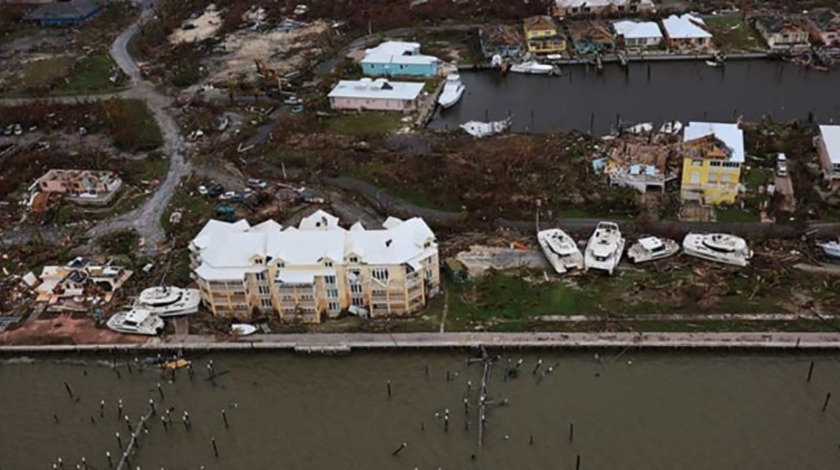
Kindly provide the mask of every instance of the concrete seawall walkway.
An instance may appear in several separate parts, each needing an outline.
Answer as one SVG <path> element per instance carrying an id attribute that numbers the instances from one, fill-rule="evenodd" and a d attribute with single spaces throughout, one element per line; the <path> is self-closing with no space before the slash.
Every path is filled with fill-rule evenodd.
<path id="1" fill-rule="evenodd" d="M 781 349 L 834 350 L 840 349 L 840 333 L 764 333 L 760 332 L 740 333 L 526 333 L 482 333 L 393 333 L 311 334 L 284 334 L 256 335 L 236 340 L 222 341 L 210 336 L 191 335 L 178 337 L 154 338 L 142 344 L 37 345 L 29 346 L 0 346 L 0 353 L 87 352 L 120 350 L 149 351 L 178 349 L 205 351 L 287 350 L 303 353 L 345 353 L 355 350 L 438 349 L 469 348 L 481 345 L 491 348 L 618 348 L 635 347 L 649 349 L 730 349 L 777 350 Z"/>

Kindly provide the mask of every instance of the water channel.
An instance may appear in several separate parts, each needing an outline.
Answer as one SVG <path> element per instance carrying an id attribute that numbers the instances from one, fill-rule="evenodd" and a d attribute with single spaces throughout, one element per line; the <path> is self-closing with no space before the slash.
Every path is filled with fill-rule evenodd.
<path id="1" fill-rule="evenodd" d="M 115 466 L 120 456 L 115 435 L 119 431 L 124 446 L 130 436 L 123 416 L 118 417 L 118 399 L 135 427 L 139 416 L 149 410 L 149 398 L 155 401 L 158 414 L 152 417 L 129 468 L 156 469 L 331 469 L 573 469 L 580 454 L 580 469 L 840 469 L 840 363 L 838 356 L 722 354 L 671 354 L 602 352 L 599 361 L 590 353 L 542 352 L 506 354 L 491 367 L 488 397 L 499 405 L 488 408 L 483 447 L 478 447 L 476 403 L 483 366 L 467 363 L 467 353 L 355 353 L 346 357 L 309 357 L 268 353 L 212 356 L 216 380 L 208 381 L 207 357 L 195 358 L 193 380 L 183 368 L 172 381 L 155 369 L 130 370 L 120 358 L 115 372 L 111 359 L 91 356 L 72 360 L 5 360 L 0 363 L 0 470 L 49 469 L 59 456 L 69 470 L 83 458 L 98 469 L 108 468 L 105 452 L 110 450 Z M 522 357 L 518 377 L 506 379 L 508 367 Z M 175 408 L 166 431 L 160 419 L 164 409 Z M 467 381 L 471 381 L 469 415 L 463 410 Z M 189 410 L 191 431 L 182 422 L 183 410 Z M 811 382 L 805 381 L 811 360 L 816 362 Z M 827 393 L 834 395 L 824 413 L 822 409 Z M 210 438 L 217 440 L 218 457 L 214 456 Z M 541 368 L 532 376 L 538 358 L 544 359 Z M 230 428 L 226 428 L 220 412 L 224 409 Z M 548 366 L 557 366 L 551 374 L 542 375 Z M 442 417 L 449 409 L 448 431 Z M 389 399 L 386 380 L 391 382 L 392 393 Z M 404 441 L 408 446 L 392 456 Z M 106 401 L 100 417 L 100 400 Z M 568 431 L 574 422 L 572 442 Z"/>
<path id="2" fill-rule="evenodd" d="M 563 66 L 561 76 L 535 76 L 510 73 L 504 76 L 496 71 L 464 72 L 461 76 L 467 91 L 460 102 L 448 110 L 439 110 L 430 124 L 431 128 L 452 129 L 469 120 L 499 120 L 511 115 L 514 131 L 548 132 L 573 129 L 606 134 L 615 123 L 618 115 L 622 121 L 659 123 L 675 119 L 682 121 L 699 120 L 733 121 L 741 115 L 748 120 L 759 120 L 765 115 L 778 120 L 806 119 L 810 111 L 817 122 L 825 124 L 840 121 L 840 70 L 821 72 L 782 62 L 765 60 L 730 61 L 724 68 L 713 68 L 699 61 L 631 63 L 626 71 L 616 64 L 606 64 L 603 74 L 597 74 L 592 66 Z"/>

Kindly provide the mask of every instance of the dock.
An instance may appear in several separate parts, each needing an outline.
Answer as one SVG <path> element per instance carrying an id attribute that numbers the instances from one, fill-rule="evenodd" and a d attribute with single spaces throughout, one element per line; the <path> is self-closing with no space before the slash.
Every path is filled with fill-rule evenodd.
<path id="1" fill-rule="evenodd" d="M 212 336 L 194 335 L 151 339 L 145 343 L 135 344 L 25 345 L 0 345 L 0 354 L 75 353 L 155 352 L 179 349 L 196 352 L 239 351 L 286 351 L 311 354 L 348 353 L 355 351 L 474 349 L 483 346 L 490 349 L 621 349 L 632 346 L 638 349 L 667 350 L 739 349 L 744 350 L 840 350 L 840 332 L 709 332 L 703 333 L 663 332 L 637 333 L 623 332 L 577 333 L 551 332 L 526 333 L 466 332 L 423 332 L 419 333 L 317 333 L 252 335 L 245 340 L 218 340 Z"/>

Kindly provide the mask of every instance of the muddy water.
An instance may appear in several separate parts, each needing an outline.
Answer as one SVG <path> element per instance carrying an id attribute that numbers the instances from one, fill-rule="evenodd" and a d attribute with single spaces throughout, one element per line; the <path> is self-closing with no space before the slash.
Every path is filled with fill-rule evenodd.
<path id="1" fill-rule="evenodd" d="M 563 68 L 563 76 L 556 77 L 510 74 L 503 76 L 497 72 L 464 72 L 461 77 L 466 86 L 466 93 L 460 102 L 452 108 L 438 112 L 430 127 L 452 129 L 469 120 L 503 119 L 511 113 L 514 131 L 548 132 L 571 129 L 606 133 L 615 122 L 618 114 L 623 121 L 639 122 L 650 121 L 660 123 L 666 120 L 715 120 L 732 121 L 740 115 L 749 120 L 757 120 L 766 115 L 778 120 L 805 119 L 811 111 L 818 123 L 840 122 L 840 93 L 836 92 L 840 79 L 840 70 L 820 72 L 781 62 L 760 60 L 731 61 L 723 68 L 712 68 L 699 61 L 657 63 L 632 63 L 626 72 L 616 64 L 607 64 L 603 74 L 596 74 L 592 67 L 568 66 Z"/>
<path id="2" fill-rule="evenodd" d="M 473 382 L 470 400 L 474 403 L 482 369 L 477 365 L 467 366 L 464 354 L 355 354 L 344 358 L 302 357 L 280 354 L 214 356 L 215 385 L 206 380 L 206 358 L 196 359 L 196 378 L 191 381 L 183 370 L 172 384 L 154 370 L 129 372 L 123 363 L 119 380 L 107 361 L 59 362 L 52 360 L 0 362 L 0 469 L 47 469 L 60 456 L 69 470 L 84 457 L 99 469 L 108 468 L 104 452 L 119 455 L 114 432 L 120 432 L 125 445 L 128 432 L 125 422 L 117 417 L 116 400 L 122 399 L 133 422 L 146 410 L 151 397 L 160 409 L 173 406 L 176 419 L 166 433 L 158 415 L 153 418 L 130 468 L 206 469 L 524 469 L 573 468 L 579 453 L 582 469 L 840 469 L 840 362 L 833 356 L 676 355 L 628 353 L 614 362 L 610 352 L 600 364 L 589 354 L 543 353 L 525 355 L 518 379 L 504 380 L 504 365 L 495 365 L 490 378 L 490 397 L 496 401 L 509 400 L 509 404 L 489 410 L 483 450 L 478 450 L 475 408 L 465 417 L 463 402 L 467 379 Z M 537 382 L 531 372 L 538 356 L 548 365 L 559 361 L 556 371 Z M 443 420 L 434 416 L 448 407 L 451 422 L 446 433 Z M 193 430 L 188 433 L 180 419 L 185 409 L 189 411 Z M 817 362 L 811 383 L 805 381 L 811 359 Z M 825 413 L 820 411 L 827 392 L 834 395 Z M 226 408 L 230 427 L 226 430 L 219 412 Z M 220 457 L 214 457 L 210 439 L 215 436 Z M 390 454 L 404 441 L 409 445 L 395 457 Z M 106 400 L 105 417 L 99 417 L 99 401 Z M 77 401 L 70 399 L 63 383 L 68 382 Z M 165 396 L 161 404 L 156 385 L 160 381 Z M 569 442 L 569 424 L 574 421 L 574 442 Z M 392 382 L 392 397 L 388 399 L 386 381 Z"/>

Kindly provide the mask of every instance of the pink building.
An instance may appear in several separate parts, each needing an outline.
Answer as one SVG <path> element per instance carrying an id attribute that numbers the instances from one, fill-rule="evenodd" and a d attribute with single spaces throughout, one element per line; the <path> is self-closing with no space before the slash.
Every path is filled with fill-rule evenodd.
<path id="1" fill-rule="evenodd" d="M 414 110 L 417 106 L 420 95 L 424 87 L 424 83 L 412 82 L 392 82 L 383 78 L 372 80 L 367 77 L 357 81 L 345 80 L 340 81 L 328 95 L 332 109 L 372 110 L 401 111 Z"/>

